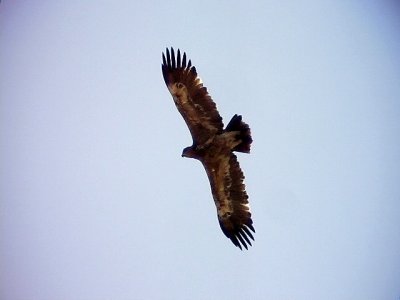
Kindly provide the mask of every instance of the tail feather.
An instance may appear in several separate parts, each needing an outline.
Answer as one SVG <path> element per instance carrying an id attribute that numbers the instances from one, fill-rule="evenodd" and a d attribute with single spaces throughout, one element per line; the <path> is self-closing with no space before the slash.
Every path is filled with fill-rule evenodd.
<path id="1" fill-rule="evenodd" d="M 230 131 L 239 131 L 238 139 L 240 139 L 241 143 L 234 148 L 233 147 L 233 151 L 248 153 L 250 152 L 250 147 L 252 142 L 251 131 L 248 125 L 242 121 L 242 116 L 240 115 L 235 114 L 230 121 L 226 127 L 225 131 L 229 132 Z"/>

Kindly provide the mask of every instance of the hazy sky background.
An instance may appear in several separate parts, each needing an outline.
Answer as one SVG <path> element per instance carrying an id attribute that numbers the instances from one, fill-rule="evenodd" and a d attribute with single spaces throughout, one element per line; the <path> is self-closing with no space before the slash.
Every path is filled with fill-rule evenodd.
<path id="1" fill-rule="evenodd" d="M 9 300 L 190 299 L 399 299 L 400 295 L 400 54 L 400 7 L 392 1 L 12 1 L 2 0 L 0 7 L 0 298 Z M 191 137 L 164 84 L 161 72 L 161 52 L 171 46 L 187 52 L 226 121 L 238 112 L 251 127 L 254 139 L 252 155 L 238 154 L 244 172 L 256 231 L 254 245 L 247 251 L 239 251 L 221 232 L 206 175 L 200 163 L 180 156 L 183 148 L 191 144 Z"/>

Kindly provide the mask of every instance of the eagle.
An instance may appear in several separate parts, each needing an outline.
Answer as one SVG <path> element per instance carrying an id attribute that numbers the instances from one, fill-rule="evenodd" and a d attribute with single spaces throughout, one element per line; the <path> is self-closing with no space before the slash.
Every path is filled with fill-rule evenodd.
<path id="1" fill-rule="evenodd" d="M 186 53 L 181 54 L 178 48 L 176 55 L 174 50 L 171 46 L 171 50 L 166 49 L 166 54 L 162 53 L 162 71 L 164 80 L 178 110 L 185 121 L 192 136 L 193 144 L 183 149 L 182 156 L 199 160 L 204 167 L 209 180 L 214 201 L 216 206 L 219 223 L 224 235 L 231 240 L 233 244 L 242 250 L 242 246 L 247 249 L 254 238 L 252 232 L 255 233 L 248 200 L 248 196 L 245 190 L 244 176 L 234 152 L 250 153 L 250 148 L 252 141 L 250 127 L 242 121 L 242 116 L 235 114 L 225 128 L 221 117 L 214 102 L 197 74 L 196 68 L 192 65 L 191 60 L 187 60 Z"/>

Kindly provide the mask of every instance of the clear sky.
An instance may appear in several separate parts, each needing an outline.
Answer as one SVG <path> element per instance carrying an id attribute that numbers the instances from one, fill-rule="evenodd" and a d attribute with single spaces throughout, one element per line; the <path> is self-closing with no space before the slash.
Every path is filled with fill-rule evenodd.
<path id="1" fill-rule="evenodd" d="M 400 6 L 393 1 L 3 1 L 0 5 L 0 297 L 8 300 L 187 299 L 399 299 L 400 294 Z M 244 172 L 256 231 L 254 245 L 247 251 L 239 251 L 220 231 L 206 173 L 199 162 L 181 157 L 182 148 L 191 144 L 191 137 L 164 84 L 161 72 L 161 52 L 171 46 L 186 51 L 202 78 L 225 121 L 238 112 L 251 127 L 254 141 L 251 155 L 238 154 Z"/>

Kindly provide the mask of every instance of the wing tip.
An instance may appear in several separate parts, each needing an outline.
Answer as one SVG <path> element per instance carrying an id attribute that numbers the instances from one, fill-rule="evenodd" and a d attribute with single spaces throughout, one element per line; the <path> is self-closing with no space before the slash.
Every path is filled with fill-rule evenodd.
<path id="1" fill-rule="evenodd" d="M 162 54 L 163 66 L 164 66 L 170 70 L 181 69 L 191 69 L 192 65 L 191 64 L 191 60 L 188 60 L 188 64 L 187 61 L 187 57 L 186 52 L 182 51 L 178 48 L 176 52 L 175 51 L 173 47 L 168 48 L 167 46 L 164 54 L 164 51 Z"/>
<path id="2" fill-rule="evenodd" d="M 178 48 L 176 52 L 173 47 L 166 47 L 166 51 L 162 53 L 162 64 L 161 64 L 164 80 L 167 86 L 172 81 L 177 80 L 182 77 L 190 76 L 188 78 L 197 78 L 197 72 L 194 66 L 192 66 L 191 60 L 187 58 L 186 53 Z"/>
<path id="3" fill-rule="evenodd" d="M 255 234 L 255 230 L 250 219 L 250 221 L 246 223 L 234 226 L 233 227 L 231 222 L 230 226 L 225 226 L 220 220 L 220 226 L 225 236 L 229 238 L 233 244 L 241 250 L 243 250 L 243 246 L 247 251 L 249 248 L 249 246 L 252 246 L 251 240 L 253 241 L 255 240 L 253 235 L 250 231 L 250 230 L 254 232 Z"/>

